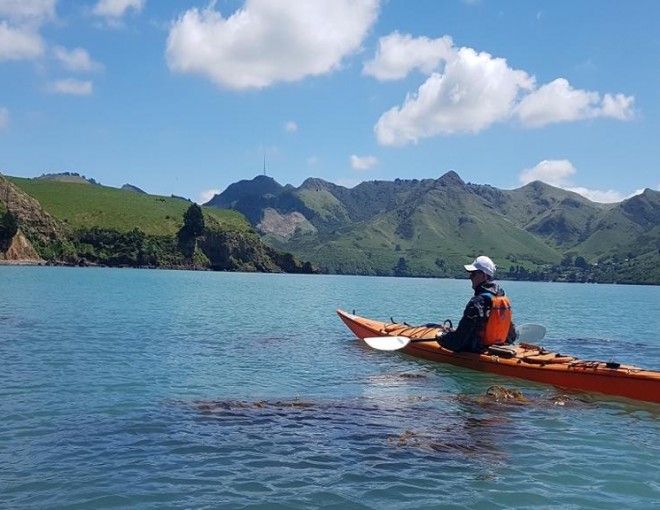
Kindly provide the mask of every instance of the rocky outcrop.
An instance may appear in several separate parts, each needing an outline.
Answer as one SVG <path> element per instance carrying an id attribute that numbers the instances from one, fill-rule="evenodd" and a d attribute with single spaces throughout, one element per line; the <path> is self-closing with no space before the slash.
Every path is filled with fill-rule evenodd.
<path id="1" fill-rule="evenodd" d="M 120 189 L 127 191 L 135 192 L 141 194 L 145 194 L 147 193 L 138 187 L 127 183 L 123 185 Z"/>
<path id="2" fill-rule="evenodd" d="M 0 242 L 0 261 L 12 263 L 40 264 L 45 262 L 39 255 L 31 244 L 20 230 L 19 230 L 12 239 Z"/>
<path id="3" fill-rule="evenodd" d="M 215 270 L 271 272 L 282 272 L 283 270 L 273 261 L 268 252 L 269 248 L 262 243 L 258 236 L 249 236 L 232 232 L 210 231 L 197 239 L 198 246 L 210 261 L 211 268 Z"/>
<path id="4" fill-rule="evenodd" d="M 33 243 L 38 242 L 45 244 L 55 241 L 61 240 L 66 238 L 65 233 L 60 223 L 42 208 L 39 202 L 29 195 L 17 188 L 0 174 L 0 200 L 11 213 L 18 221 L 20 228 L 28 239 Z"/>
<path id="5" fill-rule="evenodd" d="M 299 229 L 316 232 L 317 229 L 308 221 L 302 213 L 296 211 L 289 213 L 281 213 L 274 209 L 270 208 L 264 210 L 262 221 L 255 227 L 261 232 L 274 234 L 286 238 L 290 237 Z"/>

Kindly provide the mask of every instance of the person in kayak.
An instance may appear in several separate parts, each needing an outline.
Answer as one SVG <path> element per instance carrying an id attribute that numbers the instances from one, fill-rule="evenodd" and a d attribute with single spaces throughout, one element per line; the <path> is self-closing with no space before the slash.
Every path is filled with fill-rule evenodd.
<path id="1" fill-rule="evenodd" d="M 496 271 L 496 266 L 490 258 L 482 255 L 477 257 L 472 264 L 464 266 L 469 275 L 474 295 L 467 304 L 462 317 L 459 322 L 458 327 L 454 330 L 449 329 L 438 336 L 438 342 L 441 346 L 454 351 L 460 351 L 481 352 L 490 345 L 512 343 L 515 339 L 515 329 L 512 322 L 511 305 L 503 290 L 493 279 Z"/>

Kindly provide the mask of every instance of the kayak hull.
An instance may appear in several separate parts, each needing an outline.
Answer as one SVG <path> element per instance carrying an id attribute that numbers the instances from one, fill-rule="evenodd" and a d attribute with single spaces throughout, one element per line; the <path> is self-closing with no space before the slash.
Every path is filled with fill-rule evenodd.
<path id="1" fill-rule="evenodd" d="M 616 363 L 576 359 L 572 357 L 546 351 L 542 347 L 524 344 L 499 349 L 495 348 L 486 353 L 454 352 L 441 346 L 434 340 L 440 328 L 421 326 L 410 326 L 406 324 L 383 322 L 362 317 L 337 309 L 338 316 L 359 339 L 377 336 L 404 336 L 418 340 L 407 345 L 400 351 L 415 357 L 509 377 L 514 377 L 569 389 L 600 393 L 656 403 L 660 403 L 660 372 Z M 418 341 L 426 338 L 430 341 Z"/>

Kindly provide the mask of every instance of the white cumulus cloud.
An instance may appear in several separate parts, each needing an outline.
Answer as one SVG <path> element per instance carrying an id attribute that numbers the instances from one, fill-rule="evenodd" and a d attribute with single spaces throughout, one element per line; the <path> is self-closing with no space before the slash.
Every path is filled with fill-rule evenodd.
<path id="1" fill-rule="evenodd" d="M 404 79 L 413 69 L 429 76 L 415 92 L 408 94 L 403 103 L 383 113 L 374 128 L 379 143 L 383 145 L 402 146 L 435 136 L 462 133 L 477 133 L 497 123 L 516 119 L 525 127 L 539 127 L 558 122 L 573 122 L 589 118 L 608 117 L 624 121 L 633 118 L 634 97 L 621 94 L 601 94 L 597 92 L 574 89 L 566 79 L 559 78 L 545 85 L 537 86 L 535 78 L 524 71 L 511 68 L 506 60 L 467 47 L 457 48 L 452 46 L 452 40 L 447 36 L 438 39 L 416 38 L 396 32 L 380 39 L 375 57 L 364 64 L 363 73 L 381 80 Z"/>
<path id="2" fill-rule="evenodd" d="M 95 15 L 102 17 L 113 19 L 118 19 L 123 17 L 129 9 L 139 12 L 142 10 L 146 0 L 100 0 L 94 7 L 92 11 Z"/>
<path id="3" fill-rule="evenodd" d="M 79 80 L 73 79 L 61 79 L 63 80 L 58 80 L 52 83 L 49 88 L 52 93 L 72 95 L 91 95 L 93 91 L 93 85 L 92 81 Z"/>
<path id="4" fill-rule="evenodd" d="M 416 94 L 409 95 L 402 106 L 393 108 L 383 114 L 374 128 L 379 142 L 384 145 L 401 146 L 437 135 L 480 131 L 495 123 L 509 118 L 521 90 L 530 90 L 535 82 L 527 73 L 509 68 L 505 59 L 495 58 L 484 52 L 478 53 L 470 48 L 460 48 L 447 62 L 442 73 L 434 72 L 419 88 Z"/>
<path id="5" fill-rule="evenodd" d="M 0 61 L 7 60 L 32 60 L 44 55 L 46 46 L 39 32 L 41 25 L 48 21 L 55 19 L 55 0 L 0 0 Z"/>
<path id="6" fill-rule="evenodd" d="M 285 121 L 284 127 L 285 131 L 290 132 L 296 132 L 298 129 L 297 123 L 293 121 L 287 121 L 286 123 Z"/>
<path id="7" fill-rule="evenodd" d="M 201 205 L 206 203 L 210 201 L 215 195 L 220 194 L 220 190 L 218 189 L 209 189 L 201 192 L 200 193 L 198 198 L 197 203 Z"/>
<path id="8" fill-rule="evenodd" d="M 372 168 L 378 164 L 378 159 L 373 156 L 364 156 L 350 155 L 350 161 L 351 167 L 356 170 L 368 170 Z"/>
<path id="9" fill-rule="evenodd" d="M 602 117 L 609 117 L 621 120 L 628 120 L 634 117 L 634 112 L 632 108 L 634 103 L 634 97 L 621 94 L 612 95 L 606 93 L 599 107 L 597 116 Z"/>
<path id="10" fill-rule="evenodd" d="M 542 181 L 548 184 L 559 187 L 565 186 L 569 183 L 571 178 L 576 172 L 574 165 L 568 160 L 544 160 L 531 168 L 523 170 L 519 177 L 521 184 L 527 184 L 534 181 Z"/>
<path id="11" fill-rule="evenodd" d="M 307 77 L 326 74 L 338 68 L 345 57 L 357 52 L 377 17 L 379 9 L 379 0 L 247 0 L 242 8 L 226 18 L 214 8 L 215 3 L 202 10 L 194 8 L 187 11 L 171 26 L 167 43 L 166 58 L 169 69 L 175 72 L 199 74 L 208 78 L 220 86 L 231 89 L 261 89 L 279 82 L 293 82 Z"/>
<path id="12" fill-rule="evenodd" d="M 40 34 L 31 28 L 10 26 L 8 22 L 2 21 L 0 24 L 0 61 L 5 60 L 27 60 L 34 59 L 42 55 L 45 50 L 45 46 Z"/>
<path id="13" fill-rule="evenodd" d="M 574 166 L 569 160 L 543 160 L 533 167 L 522 171 L 519 177 L 521 184 L 527 184 L 534 181 L 542 181 L 553 186 L 577 193 L 585 197 L 594 202 L 607 203 L 619 202 L 630 196 L 641 193 L 637 191 L 631 195 L 626 196 L 619 192 L 614 190 L 596 190 L 574 185 L 572 178 L 577 172 Z"/>
<path id="14" fill-rule="evenodd" d="M 597 190 L 580 187 L 566 187 L 565 189 L 579 194 L 594 202 L 605 203 L 611 203 L 620 202 L 629 197 L 640 193 L 639 191 L 627 196 L 615 190 Z"/>
<path id="15" fill-rule="evenodd" d="M 23 21 L 28 20 L 39 22 L 46 20 L 55 18 L 55 8 L 56 0 L 0 0 L 0 16 L 15 20 L 19 20 Z"/>
<path id="16" fill-rule="evenodd" d="M 4 107 L 0 107 L 0 132 L 9 128 L 10 120 L 10 116 L 9 111 L 8 109 Z"/>
<path id="17" fill-rule="evenodd" d="M 92 60 L 88 52 L 82 48 L 75 48 L 72 50 L 68 50 L 61 46 L 55 46 L 53 49 L 53 54 L 56 59 L 61 62 L 66 69 L 73 71 L 91 71 L 102 68 L 102 66 Z"/>
<path id="18" fill-rule="evenodd" d="M 411 35 L 395 32 L 379 39 L 377 52 L 373 60 L 366 62 L 363 68 L 363 74 L 372 76 L 379 80 L 391 80 L 402 79 L 415 69 L 419 69 L 423 73 L 428 75 L 438 68 L 441 62 L 449 60 L 454 53 L 452 39 L 448 35 L 438 39 L 430 39 L 426 37 L 413 38 Z"/>
<path id="19" fill-rule="evenodd" d="M 606 94 L 602 100 L 599 93 L 576 89 L 572 87 L 566 79 L 559 78 L 537 89 L 522 99 L 516 109 L 516 113 L 523 124 L 532 127 L 541 127 L 548 124 L 560 122 L 568 122 L 597 117 L 612 117 L 622 120 L 626 120 L 632 117 L 632 106 L 635 99 L 621 94 L 614 96 Z"/>

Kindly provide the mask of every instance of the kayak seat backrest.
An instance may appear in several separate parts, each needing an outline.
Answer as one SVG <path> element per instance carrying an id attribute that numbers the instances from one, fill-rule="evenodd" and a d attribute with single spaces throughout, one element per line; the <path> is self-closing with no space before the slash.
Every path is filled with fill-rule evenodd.
<path id="1" fill-rule="evenodd" d="M 492 355 L 498 356 L 504 358 L 513 358 L 517 352 L 515 347 L 511 347 L 494 345 L 493 346 L 489 346 L 486 352 L 487 354 Z"/>

